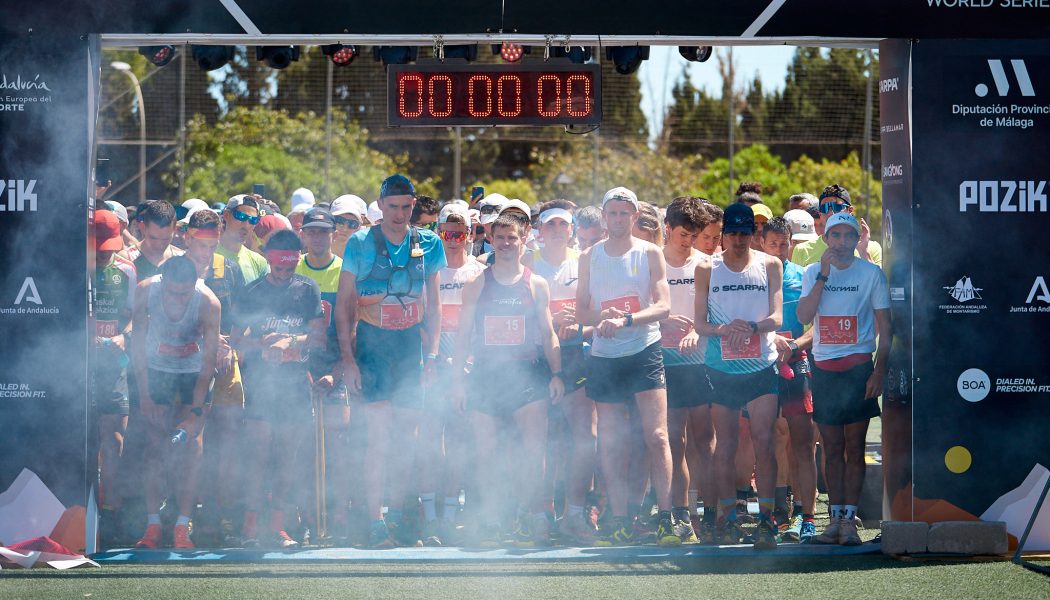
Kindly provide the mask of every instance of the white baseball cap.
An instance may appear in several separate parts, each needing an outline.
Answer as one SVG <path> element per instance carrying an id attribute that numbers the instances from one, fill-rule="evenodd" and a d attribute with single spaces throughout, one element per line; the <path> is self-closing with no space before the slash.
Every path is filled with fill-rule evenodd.
<path id="1" fill-rule="evenodd" d="M 105 202 L 106 205 L 126 227 L 129 223 L 129 217 L 126 208 L 121 204 L 115 201 L 110 200 Z"/>
<path id="2" fill-rule="evenodd" d="M 825 222 L 825 236 L 833 227 L 841 225 L 846 225 L 850 227 L 860 236 L 860 225 L 856 218 L 850 213 L 843 211 L 833 215 Z"/>
<path id="3" fill-rule="evenodd" d="M 503 206 L 507 204 L 510 200 L 501 194 L 493 193 L 488 195 L 477 204 L 476 208 L 481 213 L 480 220 L 481 224 L 488 224 L 494 221 L 502 210 Z M 491 212 L 485 212 L 490 208 L 496 208 Z"/>
<path id="4" fill-rule="evenodd" d="M 301 187 L 292 192 L 290 204 L 291 204 L 291 212 L 304 212 L 315 204 L 315 198 L 313 192 L 306 188 Z"/>
<path id="5" fill-rule="evenodd" d="M 539 221 L 541 224 L 545 224 L 554 219 L 561 219 L 569 224 L 573 224 L 573 216 L 571 212 L 563 208 L 559 208 L 551 208 L 544 211 L 539 215 Z"/>
<path id="6" fill-rule="evenodd" d="M 813 217 L 807 211 L 799 209 L 796 209 L 785 212 L 784 218 L 788 223 L 790 227 L 792 241 L 810 241 L 818 238 L 815 232 L 815 226 Z"/>
<path id="7" fill-rule="evenodd" d="M 383 212 L 378 206 L 378 201 L 374 201 L 367 206 L 366 216 L 370 223 L 374 225 L 383 220 Z"/>
<path id="8" fill-rule="evenodd" d="M 334 216 L 345 214 L 353 214 L 361 217 L 367 215 L 367 206 L 363 199 L 355 195 L 347 194 L 338 197 L 331 202 L 330 213 Z"/>
<path id="9" fill-rule="evenodd" d="M 501 214 L 512 208 L 520 210 L 523 214 L 531 219 L 531 209 L 526 203 L 518 199 L 510 199 L 499 208 L 499 214 Z"/>
<path id="10" fill-rule="evenodd" d="M 470 218 L 467 207 L 463 204 L 457 203 L 448 203 L 440 210 L 438 217 L 438 223 L 443 224 L 447 222 L 449 216 L 453 214 L 460 215 L 468 226 L 470 223 Z"/>
<path id="11" fill-rule="evenodd" d="M 625 187 L 620 186 L 613 188 L 606 192 L 601 203 L 603 208 L 610 200 L 618 200 L 630 202 L 634 206 L 636 210 L 640 209 L 639 201 L 635 193 Z"/>

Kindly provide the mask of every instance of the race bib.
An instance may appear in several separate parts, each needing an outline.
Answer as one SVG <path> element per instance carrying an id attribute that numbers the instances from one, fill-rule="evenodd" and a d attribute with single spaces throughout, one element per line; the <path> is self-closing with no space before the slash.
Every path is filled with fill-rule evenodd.
<path id="1" fill-rule="evenodd" d="M 727 337 L 721 337 L 721 344 L 722 358 L 727 361 L 732 360 L 757 359 L 761 356 L 761 341 L 758 333 L 746 338 L 743 344 L 736 348 L 732 348 Z"/>
<path id="2" fill-rule="evenodd" d="M 115 337 L 118 333 L 118 322 L 114 320 L 110 321 L 96 320 L 96 337 L 110 338 Z"/>
<path id="3" fill-rule="evenodd" d="M 525 319 L 523 315 L 513 316 L 498 316 L 486 315 L 484 319 L 484 343 L 488 346 L 515 346 L 525 344 Z"/>
<path id="4" fill-rule="evenodd" d="M 402 306 L 400 303 L 396 304 L 381 304 L 381 312 L 380 327 L 383 329 L 399 330 L 408 328 L 419 323 L 421 319 L 419 307 L 417 303 L 413 302 Z"/>
<path id="5" fill-rule="evenodd" d="M 641 311 L 640 300 L 636 294 L 631 296 L 624 296 L 608 300 L 601 302 L 601 309 L 604 310 L 611 308 L 617 309 L 626 313 L 635 313 Z"/>
<path id="6" fill-rule="evenodd" d="M 857 344 L 858 338 L 857 327 L 858 329 L 858 321 L 857 316 L 820 316 L 818 323 L 818 331 L 820 343 L 830 345 L 853 345 Z"/>
<path id="7" fill-rule="evenodd" d="M 175 346 L 162 343 L 158 345 L 158 354 L 164 356 L 182 358 L 188 357 L 200 352 L 200 346 L 195 342 L 191 342 L 187 344 L 179 346 Z"/>
<path id="8" fill-rule="evenodd" d="M 551 300 L 549 304 L 552 315 L 565 310 L 568 309 L 575 311 L 576 307 L 576 302 L 575 298 L 567 298 L 569 299 Z"/>
<path id="9" fill-rule="evenodd" d="M 459 321 L 462 305 L 458 304 L 441 304 L 441 331 L 444 333 L 454 333 L 459 331 Z"/>
<path id="10" fill-rule="evenodd" d="M 787 339 L 794 339 L 793 334 L 789 331 L 779 331 L 781 332 L 776 332 L 776 335 Z"/>

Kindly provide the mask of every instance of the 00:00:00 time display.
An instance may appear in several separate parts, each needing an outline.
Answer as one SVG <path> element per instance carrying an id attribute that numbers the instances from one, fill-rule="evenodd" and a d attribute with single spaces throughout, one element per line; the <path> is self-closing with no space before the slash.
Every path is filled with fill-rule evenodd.
<path id="1" fill-rule="evenodd" d="M 585 118 L 591 115 L 594 106 L 592 74 L 578 72 L 502 74 L 498 76 L 474 73 L 424 74 L 408 72 L 398 74 L 397 82 L 398 108 L 399 116 L 403 118 L 496 117 L 501 118 Z"/>

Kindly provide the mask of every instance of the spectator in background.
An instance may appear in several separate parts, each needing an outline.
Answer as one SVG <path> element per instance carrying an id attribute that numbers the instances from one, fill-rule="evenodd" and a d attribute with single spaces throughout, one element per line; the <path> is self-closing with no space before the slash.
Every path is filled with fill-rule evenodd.
<path id="1" fill-rule="evenodd" d="M 259 222 L 254 226 L 253 230 L 254 236 L 246 244 L 254 250 L 264 247 L 266 243 L 273 234 L 278 231 L 287 229 L 291 229 L 291 225 L 279 215 L 268 214 L 260 218 Z"/>
<path id="2" fill-rule="evenodd" d="M 588 206 L 578 210 L 575 215 L 576 223 L 576 229 L 575 234 L 578 247 L 581 252 L 589 248 L 598 242 L 606 238 L 607 234 L 603 217 L 600 208 L 595 206 Z"/>
<path id="3" fill-rule="evenodd" d="M 818 202 L 817 197 L 812 194 L 806 192 L 802 192 L 791 196 L 788 201 L 788 210 L 805 210 L 817 208 Z"/>
<path id="4" fill-rule="evenodd" d="M 659 247 L 663 247 L 663 239 L 661 229 L 661 219 L 658 209 L 652 204 L 645 202 L 639 202 L 639 211 L 637 220 L 634 225 L 632 236 L 651 242 Z"/>
<path id="5" fill-rule="evenodd" d="M 366 223 L 367 206 L 363 199 L 355 195 L 348 194 L 337 197 L 332 203 L 330 211 L 336 224 L 336 229 L 333 235 L 332 252 L 341 258 L 345 251 L 346 244 L 350 236 L 357 232 Z"/>
<path id="6" fill-rule="evenodd" d="M 416 203 L 413 210 L 410 222 L 412 226 L 424 228 L 433 231 L 436 229 L 439 209 L 437 201 L 433 197 L 422 195 L 416 197 Z"/>
<path id="7" fill-rule="evenodd" d="M 742 182 L 736 191 L 737 201 L 752 207 L 758 204 L 762 204 L 763 200 L 761 196 L 763 189 L 761 184 L 757 182 Z"/>
<path id="8" fill-rule="evenodd" d="M 313 192 L 306 188 L 300 187 L 293 192 L 290 201 L 290 210 L 288 216 L 292 226 L 292 230 L 298 234 L 302 224 L 305 213 L 315 205 L 315 198 Z"/>

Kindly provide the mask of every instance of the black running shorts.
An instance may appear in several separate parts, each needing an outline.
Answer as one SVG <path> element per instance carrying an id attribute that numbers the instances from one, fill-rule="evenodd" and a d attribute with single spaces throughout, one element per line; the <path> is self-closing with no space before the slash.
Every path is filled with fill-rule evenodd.
<path id="1" fill-rule="evenodd" d="M 815 366 L 813 374 L 813 420 L 820 425 L 840 426 L 865 421 L 880 415 L 880 408 L 876 398 L 865 398 L 867 381 L 873 372 L 873 363 L 868 361 L 843 372 L 827 371 Z"/>
<path id="2" fill-rule="evenodd" d="M 656 389 L 662 389 L 667 387 L 662 351 L 659 340 L 636 354 L 617 358 L 589 357 L 586 383 L 587 395 L 596 402 L 611 403 L 620 403 L 634 400 L 635 394 Z"/>

